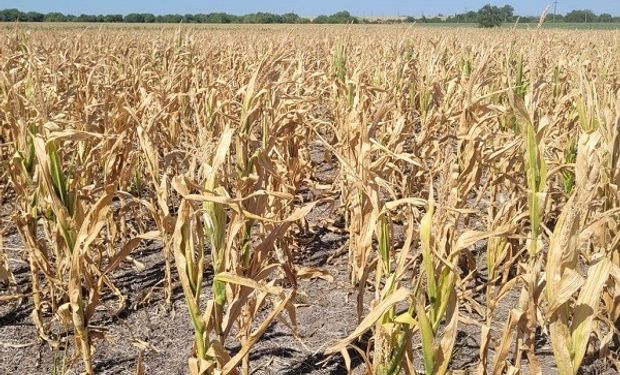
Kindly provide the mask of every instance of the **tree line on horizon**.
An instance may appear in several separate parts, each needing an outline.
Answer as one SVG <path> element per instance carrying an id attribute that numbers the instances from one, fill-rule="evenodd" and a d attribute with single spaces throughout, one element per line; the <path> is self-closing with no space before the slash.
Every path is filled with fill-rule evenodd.
<path id="1" fill-rule="evenodd" d="M 469 11 L 464 13 L 447 16 L 440 14 L 434 17 L 401 17 L 397 19 L 369 19 L 352 16 L 348 11 L 342 11 L 329 15 L 323 15 L 313 18 L 302 17 L 294 13 L 276 14 L 264 12 L 260 12 L 243 15 L 236 15 L 220 12 L 204 14 L 176 14 L 156 15 L 149 13 L 112 14 L 104 15 L 73 15 L 56 12 L 46 13 L 32 12 L 23 12 L 17 9 L 8 9 L 0 10 L 0 22 L 79 22 L 122 23 L 190 23 L 223 24 L 243 23 L 250 24 L 303 24 L 307 23 L 324 24 L 381 23 L 477 23 L 482 27 L 491 27 L 498 26 L 503 23 L 519 21 L 523 23 L 529 23 L 538 22 L 539 17 L 531 16 L 519 16 L 514 14 L 514 8 L 508 4 L 502 7 L 486 5 L 477 11 Z M 620 22 L 620 16 L 613 16 L 608 13 L 597 14 L 590 10 L 574 10 L 565 14 L 549 15 L 545 21 L 550 22 Z"/>

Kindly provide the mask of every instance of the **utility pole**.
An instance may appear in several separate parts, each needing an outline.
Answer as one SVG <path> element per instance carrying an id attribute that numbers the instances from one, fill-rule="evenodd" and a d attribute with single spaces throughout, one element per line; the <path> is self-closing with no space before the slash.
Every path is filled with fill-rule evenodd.
<path id="1" fill-rule="evenodd" d="M 553 1 L 554 7 L 553 21 L 556 21 L 557 9 L 557 5 L 559 1 L 557 0 L 555 0 Z"/>

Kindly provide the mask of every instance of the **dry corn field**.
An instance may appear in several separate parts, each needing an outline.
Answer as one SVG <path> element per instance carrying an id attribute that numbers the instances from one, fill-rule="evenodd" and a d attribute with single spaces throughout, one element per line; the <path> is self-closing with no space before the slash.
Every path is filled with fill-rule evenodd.
<path id="1" fill-rule="evenodd" d="M 0 374 L 377 374 L 618 374 L 620 363 L 620 32 L 614 31 L 427 29 L 417 26 L 186 27 L 42 27 L 13 25 L 0 29 Z"/>

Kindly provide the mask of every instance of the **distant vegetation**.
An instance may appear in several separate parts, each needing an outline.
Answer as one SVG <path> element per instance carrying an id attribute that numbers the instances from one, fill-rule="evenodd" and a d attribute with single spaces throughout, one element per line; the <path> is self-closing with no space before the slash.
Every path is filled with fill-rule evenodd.
<path id="1" fill-rule="evenodd" d="M 512 23 L 518 21 L 522 23 L 535 23 L 539 21 L 539 16 L 520 16 L 514 14 L 514 8 L 508 4 L 502 7 L 486 5 L 477 11 L 469 11 L 464 13 L 446 16 L 442 14 L 432 17 L 401 17 L 394 19 L 384 18 L 371 20 L 353 16 L 347 11 L 342 11 L 329 15 L 321 15 L 312 19 L 300 16 L 294 13 L 276 14 L 261 12 L 238 16 L 221 12 L 204 14 L 178 14 L 156 15 L 149 13 L 140 13 L 100 15 L 71 15 L 55 12 L 45 14 L 37 12 L 23 12 L 16 9 L 6 9 L 0 11 L 0 22 L 90 22 L 127 23 L 189 23 L 222 24 L 240 23 L 253 24 L 302 24 L 306 23 L 327 24 L 376 23 L 468 23 L 477 24 L 481 27 L 494 27 L 499 26 L 503 23 Z M 574 10 L 564 15 L 560 14 L 555 15 L 551 14 L 547 17 L 546 22 L 569 23 L 620 23 L 620 17 L 607 13 L 597 14 L 589 10 Z"/>
<path id="2" fill-rule="evenodd" d="M 0 22 L 96 22 L 125 23 L 190 23 L 223 24 L 241 23 L 254 24 L 296 24 L 313 23 L 336 24 L 357 23 L 361 21 L 346 11 L 337 12 L 331 15 L 322 15 L 313 19 L 302 17 L 294 13 L 287 13 L 282 15 L 263 12 L 253 13 L 240 16 L 220 12 L 204 14 L 188 14 L 182 15 L 178 14 L 156 15 L 149 13 L 132 13 L 125 15 L 118 14 L 114 15 L 67 15 L 56 12 L 44 14 L 36 12 L 22 12 L 16 9 L 6 9 L 0 11 Z"/>
<path id="3" fill-rule="evenodd" d="M 497 27 L 504 23 L 513 23 L 518 21 L 520 23 L 538 23 L 540 16 L 521 16 L 514 14 L 514 7 L 507 5 L 501 7 L 486 5 L 477 11 L 469 11 L 464 13 L 447 16 L 440 14 L 438 16 L 430 18 L 423 16 L 419 18 L 407 17 L 404 22 L 433 23 L 470 23 L 477 24 L 481 27 Z M 548 14 L 544 22 L 565 23 L 620 23 L 620 16 L 613 16 L 608 13 L 597 14 L 590 10 L 574 10 L 564 14 Z"/>

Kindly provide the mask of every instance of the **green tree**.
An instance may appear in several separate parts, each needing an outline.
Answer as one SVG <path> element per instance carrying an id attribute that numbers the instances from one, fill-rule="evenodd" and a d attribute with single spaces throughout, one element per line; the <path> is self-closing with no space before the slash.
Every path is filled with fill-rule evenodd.
<path id="1" fill-rule="evenodd" d="M 505 15 L 501 9 L 496 6 L 492 6 L 489 4 L 487 4 L 478 11 L 478 23 L 480 27 L 487 28 L 500 27 Z"/>
<path id="2" fill-rule="evenodd" d="M 281 16 L 282 22 L 285 23 L 290 24 L 299 23 L 300 18 L 297 14 L 293 13 L 286 13 Z"/>
<path id="3" fill-rule="evenodd" d="M 325 24 L 330 23 L 329 21 L 329 17 L 325 15 L 321 15 L 315 18 L 314 18 L 312 22 L 318 24 Z"/>
<path id="4" fill-rule="evenodd" d="M 257 12 L 259 13 L 254 13 L 243 16 L 243 23 L 259 24 L 263 24 L 282 23 L 281 16 L 274 14 L 262 12 Z"/>
<path id="5" fill-rule="evenodd" d="M 163 23 L 181 23 L 183 20 L 183 16 L 176 14 L 166 14 L 168 15 L 159 16 L 157 17 L 157 21 Z"/>
<path id="6" fill-rule="evenodd" d="M 57 12 L 52 12 L 45 15 L 44 20 L 46 22 L 67 22 L 67 18 L 64 14 Z"/>
<path id="7" fill-rule="evenodd" d="M 355 24 L 359 23 L 358 18 L 353 16 L 347 11 L 341 11 L 328 16 L 323 15 L 316 17 L 313 21 L 313 23 L 324 24 L 342 24 L 355 23 Z"/>
<path id="8" fill-rule="evenodd" d="M 25 19 L 25 14 L 21 12 L 17 9 L 5 9 L 0 11 L 0 22 L 7 22 L 24 21 Z"/>
<path id="9" fill-rule="evenodd" d="M 567 22 L 583 23 L 586 22 L 596 22 L 597 18 L 596 14 L 590 10 L 573 10 L 565 15 L 564 19 L 566 23 Z"/>
<path id="10" fill-rule="evenodd" d="M 205 23 L 230 23 L 237 22 L 237 17 L 224 13 L 218 12 L 220 13 L 211 13 L 207 14 L 205 19 Z"/>
<path id="11" fill-rule="evenodd" d="M 123 16 L 121 15 L 105 15 L 103 18 L 103 22 L 114 23 L 124 22 L 123 21 Z"/>
<path id="12" fill-rule="evenodd" d="M 127 23 L 144 23 L 144 17 L 142 14 L 134 13 L 129 13 L 131 14 L 127 14 L 124 18 L 124 22 Z"/>
<path id="13" fill-rule="evenodd" d="M 503 17 L 503 22 L 509 22 L 513 20 L 514 16 L 514 8 L 510 5 L 505 5 L 499 9 L 501 10 Z"/>
<path id="14" fill-rule="evenodd" d="M 45 15 L 41 13 L 37 12 L 32 12 L 32 11 L 25 14 L 25 21 L 32 22 L 43 22 L 45 17 Z"/>
<path id="15" fill-rule="evenodd" d="M 156 22 L 156 18 L 153 14 L 147 13 L 142 14 L 141 15 L 143 18 L 143 22 L 148 23 L 154 23 Z"/>
<path id="16" fill-rule="evenodd" d="M 80 22 L 90 23 L 95 22 L 100 22 L 100 21 L 98 17 L 99 16 L 82 14 L 77 17 L 77 21 Z M 100 18 L 103 19 L 103 18 L 104 17 Z"/>

